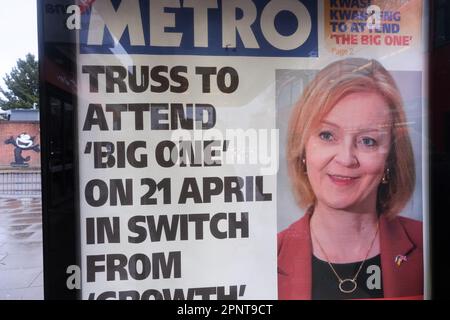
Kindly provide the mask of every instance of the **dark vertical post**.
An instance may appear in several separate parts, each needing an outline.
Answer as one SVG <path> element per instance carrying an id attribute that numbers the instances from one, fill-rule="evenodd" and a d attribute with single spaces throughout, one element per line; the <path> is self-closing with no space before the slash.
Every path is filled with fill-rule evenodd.
<path id="1" fill-rule="evenodd" d="M 78 265 L 78 255 L 79 245 L 76 184 L 76 163 L 75 159 L 77 143 L 75 129 L 76 87 L 66 84 L 71 82 L 76 84 L 76 60 L 75 33 L 64 28 L 64 21 L 66 17 L 65 9 L 68 5 L 75 4 L 75 1 L 61 0 L 57 1 L 37 0 L 38 18 L 40 103 L 42 183 L 43 237 L 44 279 L 44 299 L 78 299 L 79 290 L 69 290 L 66 285 L 67 276 L 66 271 L 70 265 Z"/>
<path id="2" fill-rule="evenodd" d="M 450 225 L 450 111 L 448 94 L 450 85 L 450 1 L 430 1 L 429 69 L 429 107 L 430 175 L 430 238 L 432 299 L 448 299 L 450 295 L 450 278 L 448 273 L 447 254 L 450 250 L 450 234 L 448 230 Z"/>

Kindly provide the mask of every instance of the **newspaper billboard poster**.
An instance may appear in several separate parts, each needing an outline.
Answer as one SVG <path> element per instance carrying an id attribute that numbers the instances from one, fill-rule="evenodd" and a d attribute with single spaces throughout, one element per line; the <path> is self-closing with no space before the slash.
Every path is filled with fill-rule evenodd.
<path id="1" fill-rule="evenodd" d="M 416 179 L 414 194 L 401 214 L 422 221 L 425 208 L 422 199 L 422 139 L 424 48 L 422 25 L 423 1 L 316 0 L 165 0 L 97 0 L 79 2 L 80 26 L 77 38 L 79 198 L 80 224 L 80 249 L 83 299 L 141 299 L 145 300 L 208 299 L 281 299 L 279 255 L 276 236 L 306 212 L 296 204 L 286 164 L 288 125 L 294 107 L 308 84 L 320 70 L 333 62 L 355 57 L 377 60 L 394 76 L 403 98 L 414 152 Z"/>

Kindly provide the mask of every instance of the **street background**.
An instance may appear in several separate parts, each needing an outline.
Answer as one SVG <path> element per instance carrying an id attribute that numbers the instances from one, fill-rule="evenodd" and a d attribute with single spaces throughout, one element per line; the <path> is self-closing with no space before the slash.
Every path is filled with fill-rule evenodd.
<path id="1" fill-rule="evenodd" d="M 32 180 L 16 174 L 0 173 L 0 300 L 36 300 L 43 299 L 43 260 L 42 237 L 42 216 L 40 186 L 40 172 L 34 173 L 36 177 Z"/>

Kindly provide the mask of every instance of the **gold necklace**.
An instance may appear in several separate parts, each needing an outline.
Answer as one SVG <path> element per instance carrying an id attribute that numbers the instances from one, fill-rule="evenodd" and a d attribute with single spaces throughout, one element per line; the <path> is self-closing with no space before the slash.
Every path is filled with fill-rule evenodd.
<path id="1" fill-rule="evenodd" d="M 354 292 L 357 288 L 357 284 L 356 280 L 364 264 L 367 259 L 370 252 L 376 240 L 379 229 L 379 222 L 377 222 L 377 226 L 374 238 L 373 239 L 364 259 L 361 263 L 356 273 L 353 278 L 342 279 L 336 271 L 330 262 L 328 256 L 315 235 L 311 227 L 310 231 L 313 237 L 326 259 L 326 261 L 335 275 L 339 282 L 339 290 L 344 293 L 349 294 Z M 343 285 L 347 283 L 351 285 L 350 289 L 345 289 Z"/>

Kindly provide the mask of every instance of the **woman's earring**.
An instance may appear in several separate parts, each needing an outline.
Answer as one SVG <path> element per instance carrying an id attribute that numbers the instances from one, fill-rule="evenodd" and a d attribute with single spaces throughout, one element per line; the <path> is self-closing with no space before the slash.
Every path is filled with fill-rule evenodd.
<path id="1" fill-rule="evenodd" d="M 381 183 L 384 184 L 388 184 L 389 182 L 390 175 L 390 171 L 389 168 L 387 168 L 382 178 Z"/>
<path id="2" fill-rule="evenodd" d="M 307 173 L 306 160 L 304 156 L 302 159 L 303 160 L 301 160 L 304 172 Z"/>

